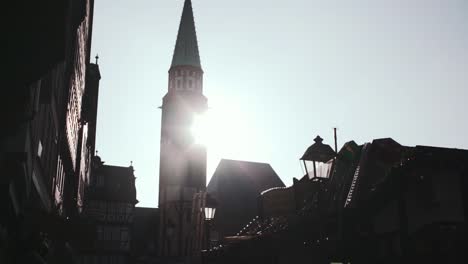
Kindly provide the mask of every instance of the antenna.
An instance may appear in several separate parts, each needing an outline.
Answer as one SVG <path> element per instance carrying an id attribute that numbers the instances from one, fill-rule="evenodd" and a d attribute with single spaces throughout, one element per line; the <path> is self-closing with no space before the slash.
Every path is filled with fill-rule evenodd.
<path id="1" fill-rule="evenodd" d="M 334 138 L 335 150 L 336 154 L 338 152 L 337 149 L 337 127 L 332 128 L 334 129 Z"/>

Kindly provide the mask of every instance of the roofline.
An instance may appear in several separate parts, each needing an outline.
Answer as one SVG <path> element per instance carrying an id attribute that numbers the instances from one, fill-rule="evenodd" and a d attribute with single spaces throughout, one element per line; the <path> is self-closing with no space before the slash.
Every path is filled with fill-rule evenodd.
<path id="1" fill-rule="evenodd" d="M 145 207 L 135 206 L 135 209 L 138 209 L 136 208 L 141 209 L 152 209 L 159 210 L 159 208 L 157 207 Z"/>
<path id="2" fill-rule="evenodd" d="M 125 169 L 130 169 L 133 167 L 131 166 L 125 166 L 109 165 L 103 164 L 101 167 L 101 168 L 106 167 L 112 168 Z"/>
<path id="3" fill-rule="evenodd" d="M 467 152 L 468 154 L 468 149 L 452 148 L 441 147 L 431 146 L 421 145 L 417 145 L 413 148 L 426 149 L 431 149 L 437 151 L 437 150 L 444 151 L 450 150 L 460 152 Z"/>
<path id="4" fill-rule="evenodd" d="M 262 162 L 251 161 L 239 160 L 232 159 L 222 158 L 218 164 L 224 161 L 228 161 L 241 162 L 246 163 L 261 164 L 270 165 L 271 167 L 270 163 Z"/>

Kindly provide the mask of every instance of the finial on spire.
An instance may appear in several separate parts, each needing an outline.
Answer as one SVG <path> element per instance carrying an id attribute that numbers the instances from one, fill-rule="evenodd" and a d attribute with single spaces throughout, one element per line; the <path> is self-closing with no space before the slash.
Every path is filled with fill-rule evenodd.
<path id="1" fill-rule="evenodd" d="M 98 60 L 99 58 L 98 54 L 96 54 L 95 59 L 95 64 L 97 65 L 98 64 Z"/>
<path id="2" fill-rule="evenodd" d="M 95 154 L 97 157 L 98 154 L 98 150 L 95 150 Z"/>
<path id="3" fill-rule="evenodd" d="M 133 161 L 130 161 L 130 166 L 133 166 Z"/>

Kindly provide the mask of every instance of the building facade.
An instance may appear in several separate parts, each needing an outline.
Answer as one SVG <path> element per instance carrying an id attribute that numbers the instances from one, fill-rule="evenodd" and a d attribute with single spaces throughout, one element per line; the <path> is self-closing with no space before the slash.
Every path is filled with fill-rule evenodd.
<path id="1" fill-rule="evenodd" d="M 90 263 L 122 264 L 133 263 L 131 256 L 131 247 L 132 229 L 134 217 L 135 204 L 138 202 L 136 198 L 135 179 L 133 166 L 125 167 L 105 165 L 98 156 L 93 157 L 93 164 L 91 181 L 89 185 L 85 190 L 84 206 L 82 216 L 90 225 L 94 227 L 93 234 L 94 237 L 93 242 L 81 246 L 80 251 L 80 263 L 85 264 Z"/>
<path id="2" fill-rule="evenodd" d="M 159 209 L 157 208 L 136 207 L 134 213 L 134 218 L 131 233 L 131 256 L 134 264 L 150 264 L 159 263 L 158 248 L 159 215 Z"/>
<path id="3" fill-rule="evenodd" d="M 164 97 L 162 107 L 159 185 L 159 207 L 160 211 L 159 252 L 161 256 L 174 257 L 186 257 L 190 255 L 192 201 L 194 194 L 206 188 L 206 150 L 204 146 L 196 144 L 191 133 L 191 126 L 196 115 L 203 113 L 207 107 L 207 100 L 203 93 L 203 71 L 201 66 L 191 1 L 186 0 L 184 5 L 169 75 L 168 91 Z"/>
<path id="4" fill-rule="evenodd" d="M 466 244 L 468 203 L 467 194 L 468 150 L 420 146 L 410 147 L 400 145 L 389 137 L 358 145 L 352 141 L 345 144 L 338 153 L 325 180 L 318 181 L 305 176 L 293 183 L 291 187 L 274 189 L 263 193 L 259 199 L 263 205 L 260 217 L 246 224 L 238 233 L 210 251 L 205 252 L 205 263 L 396 263 L 410 263 L 421 262 L 428 263 L 459 262 L 468 259 Z"/>
<path id="5" fill-rule="evenodd" d="M 95 126 L 92 119 L 84 118 L 83 112 L 87 112 L 89 116 L 95 116 L 96 107 L 85 99 L 89 80 L 97 89 L 100 78 L 90 81 L 87 74 L 90 64 L 90 56 L 94 0 L 81 0 L 77 1 L 46 1 L 21 5 L 7 4 L 7 14 L 15 14 L 11 21 L 16 25 L 8 39 L 9 49 L 7 60 L 12 56 L 7 81 L 12 92 L 11 96 L 3 96 L 1 113 L 5 115 L 4 128 L 0 134 L 1 212 L 0 221 L 0 263 L 47 261 L 71 261 L 73 242 L 81 239 L 77 219 L 79 208 L 78 189 L 79 175 L 87 173 L 92 146 L 95 135 L 88 127 Z"/>
<path id="6" fill-rule="evenodd" d="M 213 229 L 216 230 L 217 239 L 221 240 L 226 236 L 233 236 L 248 222 L 259 214 L 259 207 L 258 198 L 262 192 L 271 188 L 280 187 L 284 187 L 284 184 L 270 165 L 266 163 L 252 162 L 226 159 L 222 159 L 218 165 L 208 185 L 207 190 L 218 202 L 218 206 L 213 225 Z"/>

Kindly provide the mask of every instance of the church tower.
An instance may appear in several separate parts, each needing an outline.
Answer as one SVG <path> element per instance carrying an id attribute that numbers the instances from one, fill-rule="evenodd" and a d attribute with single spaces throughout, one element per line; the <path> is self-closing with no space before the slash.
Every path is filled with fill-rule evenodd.
<path id="1" fill-rule="evenodd" d="M 159 206 L 160 212 L 159 253 L 163 256 L 177 256 L 181 257 L 190 255 L 191 231 L 192 200 L 194 193 L 206 190 L 206 150 L 204 146 L 195 144 L 191 131 L 191 127 L 195 116 L 204 112 L 207 108 L 207 100 L 203 93 L 203 71 L 201 67 L 191 0 L 185 0 L 171 65 L 169 70 L 168 91 L 163 98 L 162 111 L 159 183 Z"/>

